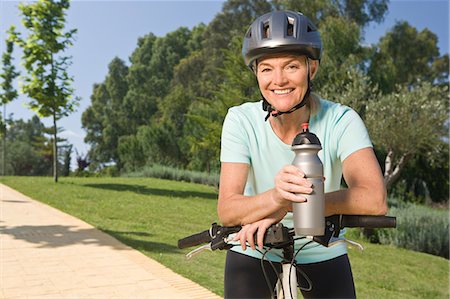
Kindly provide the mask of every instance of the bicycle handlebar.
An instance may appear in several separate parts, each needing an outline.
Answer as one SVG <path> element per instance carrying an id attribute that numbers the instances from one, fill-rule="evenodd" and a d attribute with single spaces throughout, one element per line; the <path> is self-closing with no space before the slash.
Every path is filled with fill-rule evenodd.
<path id="1" fill-rule="evenodd" d="M 389 216 L 355 215 L 333 215 L 325 218 L 326 228 L 324 236 L 314 236 L 313 240 L 324 246 L 328 246 L 332 237 L 338 237 L 341 229 L 345 227 L 378 228 L 396 228 L 396 218 Z M 230 234 L 238 232 L 241 228 L 240 226 L 228 227 L 224 227 L 217 224 L 213 223 L 210 229 L 178 240 L 178 248 L 181 249 L 211 242 L 211 250 L 222 249 L 227 249 L 232 246 L 226 243 L 226 239 Z M 273 246 L 285 242 L 294 235 L 293 231 L 279 223 L 273 225 L 266 231 L 263 244 Z"/>
<path id="2" fill-rule="evenodd" d="M 178 240 L 178 248 L 182 249 L 199 245 L 199 244 L 208 243 L 210 242 L 212 238 L 210 232 L 212 230 L 205 230 L 205 231 L 192 235 L 182 239 Z"/>
<path id="3" fill-rule="evenodd" d="M 345 227 L 352 228 L 350 227 L 373 228 L 396 228 L 396 217 L 384 216 L 360 215 L 342 215 L 341 224 L 341 228 Z"/>

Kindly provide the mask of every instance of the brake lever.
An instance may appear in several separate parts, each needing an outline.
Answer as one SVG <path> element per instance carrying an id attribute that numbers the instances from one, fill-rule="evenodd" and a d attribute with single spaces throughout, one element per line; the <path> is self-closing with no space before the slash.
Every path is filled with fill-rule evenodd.
<path id="1" fill-rule="evenodd" d="M 198 254 L 206 250 L 212 251 L 211 244 L 212 243 L 208 243 L 208 244 L 203 245 L 193 250 L 186 254 L 186 258 L 189 259 L 191 259 L 193 256 Z"/>
<path id="2" fill-rule="evenodd" d="M 359 243 L 358 242 L 347 239 L 340 239 L 333 237 L 332 237 L 327 244 L 327 247 L 331 247 L 336 245 L 339 244 L 344 243 L 361 251 L 365 250 L 364 249 L 364 246 Z"/>

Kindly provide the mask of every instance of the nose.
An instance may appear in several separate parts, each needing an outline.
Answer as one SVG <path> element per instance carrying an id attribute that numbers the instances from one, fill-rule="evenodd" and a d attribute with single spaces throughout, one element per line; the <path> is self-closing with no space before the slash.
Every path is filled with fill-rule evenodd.
<path id="1" fill-rule="evenodd" d="M 273 77 L 272 79 L 273 83 L 279 86 L 281 86 L 285 85 L 288 81 L 283 69 L 281 68 L 276 68 L 273 73 Z"/>

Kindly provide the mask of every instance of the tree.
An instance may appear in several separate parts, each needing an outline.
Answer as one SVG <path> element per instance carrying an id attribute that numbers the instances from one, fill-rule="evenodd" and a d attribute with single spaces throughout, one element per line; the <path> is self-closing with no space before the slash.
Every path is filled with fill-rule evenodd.
<path id="1" fill-rule="evenodd" d="M 2 142 L 3 146 L 2 155 L 2 175 L 5 175 L 5 167 L 6 145 L 6 104 L 14 100 L 18 95 L 17 89 L 14 89 L 13 84 L 14 79 L 19 75 L 19 72 L 16 72 L 15 67 L 12 63 L 13 58 L 12 55 L 14 47 L 13 34 L 15 27 L 11 26 L 7 33 L 8 33 L 8 37 L 5 41 L 6 45 L 6 52 L 2 56 L 2 71 L 0 74 L 0 78 L 3 80 L 0 84 L 0 102 L 3 107 L 3 118 L 0 117 L 0 132 L 2 136 Z"/>
<path id="2" fill-rule="evenodd" d="M 320 21 L 330 17 L 338 17 L 356 23 L 359 27 L 364 28 L 369 22 L 376 22 L 378 23 L 382 21 L 386 12 L 387 12 L 389 0 L 318 0 L 314 1 L 304 0 L 274 0 L 278 5 L 285 9 L 300 11 L 309 17 L 316 25 L 320 26 Z"/>
<path id="3" fill-rule="evenodd" d="M 441 149 L 442 139 L 446 136 L 448 128 L 446 124 L 448 120 L 448 87 L 433 86 L 430 82 L 420 82 L 412 87 L 402 86 L 397 86 L 396 92 L 385 95 L 374 101 L 368 103 L 365 121 L 375 146 L 386 153 L 384 167 L 384 179 L 389 190 L 398 178 L 410 159 L 420 155 L 427 156 L 431 162 L 433 158 L 440 155 L 435 151 Z"/>
<path id="4" fill-rule="evenodd" d="M 144 160 L 144 156 L 126 151 L 134 151 L 138 148 L 132 136 L 136 135 L 141 126 L 152 126 L 152 132 L 158 132 L 156 141 L 163 141 L 162 134 L 167 134 L 171 129 L 162 128 L 168 124 L 161 121 L 164 117 L 159 109 L 172 105 L 171 99 L 164 99 L 172 90 L 173 85 L 171 83 L 176 65 L 183 59 L 189 55 L 190 51 L 198 49 L 199 35 L 202 29 L 195 29 L 195 41 L 191 41 L 191 30 L 182 27 L 162 37 L 158 38 L 151 33 L 138 40 L 138 46 L 131 56 L 131 64 L 128 68 L 124 62 L 116 58 L 109 64 L 108 73 L 104 83 L 96 85 L 91 99 L 92 104 L 83 114 L 83 127 L 88 131 L 85 141 L 91 144 L 91 149 L 89 153 L 93 163 L 99 165 L 110 162 L 115 163 L 120 171 L 126 162 L 128 168 L 135 168 L 135 165 L 141 165 L 144 161 L 130 161 L 131 157 Z M 165 141 L 156 146 L 162 149 L 161 156 L 170 151 L 165 151 Z M 122 143 L 118 141 L 122 136 Z M 154 139 L 147 142 L 155 142 Z M 122 157 L 127 161 L 121 161 Z"/>
<path id="5" fill-rule="evenodd" d="M 71 57 L 62 55 L 65 50 L 73 44 L 76 29 L 63 32 L 65 25 L 65 11 L 70 7 L 69 0 L 41 0 L 28 4 L 19 3 L 19 9 L 23 18 L 22 23 L 28 31 L 26 38 L 22 38 L 19 33 L 15 33 L 15 39 L 22 49 L 24 66 L 29 76 L 25 76 L 22 88 L 23 92 L 30 97 L 31 101 L 29 105 L 40 117 L 51 117 L 53 121 L 53 181 L 58 182 L 58 154 L 57 121 L 74 111 L 75 107 L 80 99 L 73 96 L 74 91 L 71 85 L 74 79 L 68 75 L 68 68 L 71 63 Z"/>
<path id="6" fill-rule="evenodd" d="M 413 191 L 416 196 L 423 195 L 422 186 L 427 188 L 433 200 L 442 200 L 443 191 L 438 187 L 448 185 L 448 179 L 438 185 L 432 182 L 430 172 L 433 168 L 436 176 L 445 171 L 445 167 L 437 167 L 436 157 L 442 157 L 442 143 L 447 134 L 448 110 L 446 103 L 448 90 L 449 58 L 448 53 L 440 57 L 435 34 L 426 29 L 419 31 L 405 22 L 397 22 L 393 28 L 388 32 L 372 50 L 367 71 L 373 86 L 378 86 L 383 95 L 379 103 L 374 102 L 370 105 L 372 111 L 367 113 L 369 118 L 366 122 L 372 134 L 379 134 L 380 130 L 390 129 L 384 141 L 378 139 L 375 146 L 385 153 L 385 178 L 390 189 L 396 188 L 397 182 L 403 181 L 408 189 Z M 424 148 L 419 150 L 420 146 L 416 148 L 410 147 L 417 142 Z M 421 122 L 412 122 L 421 114 Z M 436 112 L 432 109 L 441 109 Z M 393 120 L 392 114 L 396 116 Z"/>
<path id="7" fill-rule="evenodd" d="M 126 171 L 135 171 L 144 165 L 146 157 L 145 153 L 143 151 L 140 140 L 134 135 L 130 135 L 126 136 L 121 136 L 118 141 L 118 151 L 119 157 L 123 166 Z"/>
<path id="8" fill-rule="evenodd" d="M 260 91 L 257 87 L 255 75 L 245 66 L 241 52 L 242 36 L 237 36 L 231 40 L 229 48 L 222 50 L 224 58 L 223 65 L 218 71 L 222 78 L 222 81 L 213 92 L 211 99 L 199 99 L 192 104 L 187 116 L 189 120 L 186 131 L 189 148 L 190 163 L 191 167 L 198 170 L 217 171 L 219 167 L 219 163 L 220 141 L 223 121 L 229 108 L 247 101 L 256 101 L 261 99 Z"/>
<path id="9" fill-rule="evenodd" d="M 128 85 L 128 89 L 124 101 L 124 105 L 126 108 L 128 113 L 133 116 L 130 120 L 129 126 L 132 128 L 131 131 L 136 132 L 138 127 L 142 125 L 147 124 L 152 115 L 157 111 L 157 100 L 152 91 L 152 85 L 148 81 L 151 76 L 155 76 L 159 75 L 150 68 L 150 64 L 153 56 L 153 51 L 157 38 L 154 34 L 150 33 L 138 39 L 138 45 L 130 57 L 131 64 L 126 78 Z"/>
<path id="10" fill-rule="evenodd" d="M 133 127 L 128 123 L 133 123 L 132 115 L 128 113 L 128 109 L 124 104 L 124 99 L 128 91 L 128 85 L 127 78 L 129 70 L 124 61 L 117 57 L 115 57 L 108 66 L 108 74 L 103 83 L 94 85 L 93 92 L 91 99 L 91 105 L 82 115 L 82 126 L 87 131 L 85 142 L 89 143 L 91 147 L 88 154 L 94 167 L 98 168 L 107 163 L 116 163 L 120 170 L 121 166 L 117 149 L 120 136 L 128 135 L 133 133 Z"/>
<path id="11" fill-rule="evenodd" d="M 314 90 L 317 90 L 319 94 L 326 93 L 331 96 L 338 102 L 342 103 L 343 99 L 339 97 L 348 91 L 348 87 L 354 84 L 355 80 L 354 76 L 358 73 L 365 58 L 365 54 L 364 50 L 360 44 L 361 36 L 361 30 L 357 23 L 341 17 L 329 17 L 321 21 L 320 32 L 324 50 L 321 60 L 318 74 L 314 81 Z M 349 105 L 351 101 L 356 104 L 354 100 L 347 100 L 345 104 Z"/>
<path id="12" fill-rule="evenodd" d="M 383 93 L 394 92 L 397 84 L 406 85 L 414 84 L 418 80 L 432 82 L 437 81 L 444 84 L 448 84 L 448 54 L 440 58 L 437 43 L 437 36 L 426 28 L 420 32 L 403 20 L 402 22 L 397 22 L 390 32 L 380 39 L 379 45 L 374 49 L 368 73 L 374 83 L 378 84 Z"/>
<path id="13" fill-rule="evenodd" d="M 62 168 L 61 175 L 65 176 L 69 176 L 71 167 L 71 157 L 73 145 L 71 144 L 65 144 L 67 145 L 60 146 L 61 150 L 60 157 Z"/>

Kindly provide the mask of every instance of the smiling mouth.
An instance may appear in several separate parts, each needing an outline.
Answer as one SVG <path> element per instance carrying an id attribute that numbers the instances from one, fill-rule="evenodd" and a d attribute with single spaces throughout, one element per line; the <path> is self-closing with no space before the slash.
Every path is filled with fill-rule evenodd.
<path id="1" fill-rule="evenodd" d="M 291 93 L 294 90 L 292 89 L 285 89 L 281 90 L 272 90 L 272 92 L 278 95 L 283 95 Z"/>

